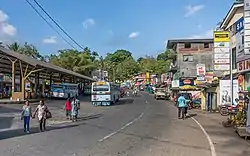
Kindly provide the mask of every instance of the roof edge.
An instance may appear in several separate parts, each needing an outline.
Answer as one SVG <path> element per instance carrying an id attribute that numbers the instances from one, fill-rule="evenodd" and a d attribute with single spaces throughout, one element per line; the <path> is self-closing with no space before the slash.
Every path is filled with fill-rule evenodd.
<path id="1" fill-rule="evenodd" d="M 244 6 L 244 2 L 234 2 L 229 10 L 223 20 L 220 25 L 220 27 L 221 29 L 224 25 L 225 27 L 226 21 L 227 23 L 230 19 L 229 20 L 230 14 L 231 16 L 233 12 L 238 8 Z"/>

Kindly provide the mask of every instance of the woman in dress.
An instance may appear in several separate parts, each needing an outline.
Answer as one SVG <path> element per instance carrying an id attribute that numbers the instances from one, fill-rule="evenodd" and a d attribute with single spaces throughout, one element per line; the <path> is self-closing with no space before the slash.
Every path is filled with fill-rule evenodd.
<path id="1" fill-rule="evenodd" d="M 71 116 L 73 122 L 76 121 L 76 120 L 78 116 L 78 112 L 80 108 L 80 104 L 78 99 L 75 97 L 74 97 L 71 103 L 71 114 L 72 118 Z"/>
<path id="2" fill-rule="evenodd" d="M 39 105 L 37 107 L 33 115 L 33 117 L 34 119 L 37 113 L 37 115 L 39 123 L 40 132 L 42 132 L 46 130 L 46 126 L 47 112 L 49 112 L 48 108 L 45 104 L 43 100 L 41 100 Z"/>

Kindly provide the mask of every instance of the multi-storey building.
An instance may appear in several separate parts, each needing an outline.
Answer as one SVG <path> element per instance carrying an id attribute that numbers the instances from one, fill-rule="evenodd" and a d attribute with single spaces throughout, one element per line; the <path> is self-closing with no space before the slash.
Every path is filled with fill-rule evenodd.
<path id="1" fill-rule="evenodd" d="M 172 64 L 171 62 L 170 70 L 173 74 L 173 78 L 184 77 L 194 78 L 197 76 L 197 72 L 196 68 L 197 64 L 204 64 L 207 71 L 213 70 L 213 39 L 180 39 L 176 40 L 168 40 L 167 47 L 167 49 L 171 49 L 172 50 L 173 60 Z"/>

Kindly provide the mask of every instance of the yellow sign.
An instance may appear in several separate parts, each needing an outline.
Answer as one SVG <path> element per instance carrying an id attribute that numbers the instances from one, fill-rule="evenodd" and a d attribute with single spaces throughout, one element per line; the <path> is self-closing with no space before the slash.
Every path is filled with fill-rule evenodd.
<path id="1" fill-rule="evenodd" d="M 214 42 L 230 42 L 230 33 L 227 31 L 215 31 L 214 34 Z"/>
<path id="2" fill-rule="evenodd" d="M 105 82 L 95 82 L 95 85 L 105 85 L 107 83 Z"/>
<path id="3" fill-rule="evenodd" d="M 149 79 L 150 77 L 150 76 L 149 72 L 146 72 L 146 79 Z"/>

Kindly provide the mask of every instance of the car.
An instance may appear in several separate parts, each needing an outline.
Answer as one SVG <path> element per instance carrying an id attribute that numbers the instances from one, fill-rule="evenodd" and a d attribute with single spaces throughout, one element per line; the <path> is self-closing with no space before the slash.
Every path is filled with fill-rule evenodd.
<path id="1" fill-rule="evenodd" d="M 155 90 L 154 97 L 156 100 L 163 99 L 165 100 L 167 98 L 166 93 L 164 88 L 156 88 Z"/>

